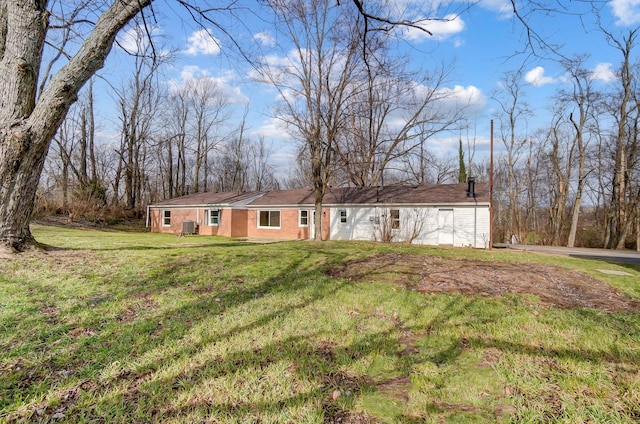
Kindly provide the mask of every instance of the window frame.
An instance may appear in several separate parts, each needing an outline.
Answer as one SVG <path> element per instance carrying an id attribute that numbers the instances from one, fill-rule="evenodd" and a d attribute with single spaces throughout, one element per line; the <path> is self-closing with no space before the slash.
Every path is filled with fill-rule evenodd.
<path id="1" fill-rule="evenodd" d="M 221 220 L 221 210 L 219 209 L 209 209 L 207 212 L 207 217 L 206 215 L 207 221 L 207 225 L 210 226 L 220 226 Z M 213 216 L 214 211 L 216 214 L 216 221 L 217 222 L 213 223 Z"/>
<path id="2" fill-rule="evenodd" d="M 301 227 L 308 227 L 309 225 L 309 210 L 307 209 L 299 209 L 298 218 L 298 226 Z M 307 222 L 303 223 L 303 218 Z M 302 215 L 304 214 L 305 216 Z"/>
<path id="3" fill-rule="evenodd" d="M 262 229 L 281 229 L 282 222 L 281 219 L 282 215 L 280 210 L 268 209 L 261 209 L 257 211 L 257 228 Z M 262 214 L 267 212 L 268 221 L 268 225 L 265 226 L 261 225 L 262 219 Z M 278 221 L 278 225 L 271 225 L 272 217 L 273 213 L 277 213 Z"/>
<path id="4" fill-rule="evenodd" d="M 393 230 L 399 230 L 400 228 L 400 210 L 398 209 L 390 209 L 389 212 L 390 228 Z"/>
<path id="5" fill-rule="evenodd" d="M 341 224 L 346 224 L 348 221 L 347 209 L 346 209 L 343 208 L 338 210 L 339 222 Z"/>
<path id="6" fill-rule="evenodd" d="M 163 210 L 162 211 L 162 227 L 170 227 L 171 225 L 171 210 L 169 209 L 165 209 Z"/>

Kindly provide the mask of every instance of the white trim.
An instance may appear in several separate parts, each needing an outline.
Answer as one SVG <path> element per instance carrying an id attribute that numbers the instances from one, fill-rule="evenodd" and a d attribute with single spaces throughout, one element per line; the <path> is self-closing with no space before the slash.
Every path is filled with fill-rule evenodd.
<path id="1" fill-rule="evenodd" d="M 207 209 L 205 213 L 205 217 L 206 225 L 208 226 L 215 227 L 219 227 L 221 222 L 221 211 L 223 211 L 219 208 L 210 208 L 212 209 Z M 216 213 L 217 211 L 217 223 L 211 223 L 211 213 L 215 211 Z"/>
<path id="2" fill-rule="evenodd" d="M 348 224 L 348 213 L 347 211 L 348 209 L 344 207 L 340 208 L 336 208 L 338 209 L 338 223 L 341 224 Z M 344 222 L 343 219 L 343 211 L 344 213 Z"/>
<path id="3" fill-rule="evenodd" d="M 277 230 L 281 229 L 282 223 L 282 215 L 281 210 L 277 209 L 274 209 L 268 208 L 266 209 L 259 209 L 255 212 L 257 212 L 256 220 L 257 228 L 260 229 L 268 229 Z M 279 225 L 277 226 L 261 226 L 260 223 L 260 213 L 262 212 L 278 212 L 278 217 Z M 271 222 L 271 217 L 269 213 L 269 222 Z"/>
<path id="4" fill-rule="evenodd" d="M 389 203 L 380 202 L 378 203 L 322 203 L 322 209 L 337 208 L 372 207 L 401 208 L 415 207 L 424 208 L 441 208 L 470 207 L 488 207 L 490 206 L 489 202 L 473 202 L 449 203 L 445 202 L 441 203 L 397 203 L 393 202 Z M 295 204 L 290 204 L 251 205 L 246 205 L 246 209 L 253 210 L 278 209 L 302 209 L 306 208 L 311 209 L 315 209 L 315 205 L 311 204 Z"/>
<path id="5" fill-rule="evenodd" d="M 171 218 L 172 220 L 171 214 L 171 210 L 169 209 L 162 209 L 161 212 L 161 217 L 162 227 L 171 227 Z M 165 218 L 166 220 L 165 213 L 168 212 L 169 212 L 169 218 L 168 216 L 169 222 L 167 225 L 165 222 Z"/>
<path id="6" fill-rule="evenodd" d="M 302 227 L 304 228 L 309 227 L 309 220 L 310 214 L 308 209 L 299 209 L 298 212 L 298 227 Z M 302 212 L 306 212 L 306 218 L 307 224 L 301 224 L 302 214 Z"/>

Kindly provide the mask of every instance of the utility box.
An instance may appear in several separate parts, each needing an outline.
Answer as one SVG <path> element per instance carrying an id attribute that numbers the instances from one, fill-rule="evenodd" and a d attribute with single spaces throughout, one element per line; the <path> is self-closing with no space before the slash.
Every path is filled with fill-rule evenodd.
<path id="1" fill-rule="evenodd" d="M 196 234 L 196 223 L 193 221 L 184 221 L 183 223 L 182 234 L 185 235 L 191 235 Z"/>

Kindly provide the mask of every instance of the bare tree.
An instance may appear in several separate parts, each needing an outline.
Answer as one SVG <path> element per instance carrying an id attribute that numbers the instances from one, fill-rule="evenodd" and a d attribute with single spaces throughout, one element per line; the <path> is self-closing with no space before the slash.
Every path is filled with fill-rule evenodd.
<path id="1" fill-rule="evenodd" d="M 82 215 L 83 211 L 92 213 L 90 218 L 99 218 L 96 214 L 105 204 L 106 196 L 106 190 L 98 175 L 98 169 L 94 142 L 95 132 L 95 125 L 93 115 L 93 99 L 91 83 L 82 96 L 82 100 L 74 105 L 60 127 L 54 139 L 52 150 L 45 164 L 45 173 L 47 177 L 56 182 L 55 187 L 49 187 L 56 192 L 59 192 L 61 197 L 57 204 L 58 210 L 69 214 L 69 218 Z"/>
<path id="2" fill-rule="evenodd" d="M 546 164 L 548 168 L 548 180 L 545 185 L 548 189 L 550 239 L 551 245 L 560 245 L 567 218 L 566 210 L 568 202 L 570 186 L 573 168 L 573 155 L 574 146 L 566 141 L 572 137 L 562 125 L 565 122 L 562 114 L 556 115 L 556 119 L 551 129 L 548 133 L 547 140 Z"/>
<path id="3" fill-rule="evenodd" d="M 195 162 L 193 179 L 194 183 L 193 192 L 206 191 L 209 177 L 209 156 L 224 136 L 220 134 L 223 123 L 230 119 L 229 110 L 230 101 L 222 92 L 216 82 L 209 78 L 206 77 L 188 81 L 184 89 L 187 93 L 191 114 L 190 122 L 191 130 L 187 132 L 193 137 L 193 145 Z"/>
<path id="4" fill-rule="evenodd" d="M 454 182 L 457 169 L 457 162 L 454 158 L 450 157 L 441 158 L 435 155 L 429 148 L 428 141 L 439 132 L 430 132 L 430 126 L 426 121 L 417 126 L 416 131 L 417 145 L 400 158 L 401 167 L 404 175 L 403 180 L 412 183 L 420 185 L 431 184 L 439 184 L 449 182 Z"/>
<path id="5" fill-rule="evenodd" d="M 23 2 L 12 2 L 1 0 L 0 5 L 0 204 L 0 244 L 7 250 L 20 251 L 36 243 L 29 229 L 29 222 L 34 206 L 36 190 L 49 145 L 72 103 L 76 100 L 79 91 L 85 83 L 103 64 L 113 44 L 116 34 L 143 8 L 150 4 L 150 0 L 124 0 L 115 2 L 101 13 L 91 32 L 65 65 L 49 79 L 36 99 L 36 94 L 50 14 L 45 1 Z"/>
<path id="6" fill-rule="evenodd" d="M 501 113 L 498 117 L 500 124 L 500 137 L 506 151 L 505 157 L 506 185 L 505 189 L 507 205 L 505 221 L 508 233 L 522 240 L 524 233 L 520 196 L 521 187 L 518 183 L 516 168 L 518 161 L 523 153 L 523 149 L 526 145 L 526 138 L 520 134 L 522 127 L 526 125 L 526 121 L 531 112 L 526 102 L 523 101 L 522 72 L 518 71 L 505 73 L 502 83 L 502 91 L 494 95 L 493 99 L 498 103 Z"/>
<path id="7" fill-rule="evenodd" d="M 18 2 L 0 0 L 0 244 L 7 251 L 20 251 L 36 244 L 28 226 L 34 206 L 36 190 L 50 143 L 82 86 L 102 67 L 119 31 L 138 15 L 145 17 L 139 13 L 152 4 L 152 0 L 121 0 L 110 2 L 91 2 L 86 9 L 86 19 L 77 19 L 71 22 L 66 22 L 68 2 L 53 2 L 50 8 L 48 1 Z M 372 13 L 361 0 L 353 0 L 342 9 L 344 15 L 350 15 L 349 11 L 355 9 L 364 24 L 362 41 L 366 47 L 367 35 L 373 31 L 388 30 L 399 24 L 421 28 L 420 21 L 397 20 Z M 191 3 L 179 0 L 179 4 L 201 22 L 210 22 L 225 33 L 223 22 L 215 20 L 225 11 L 232 9 L 235 2 L 207 2 Z M 55 43 L 48 44 L 53 29 L 65 28 L 76 23 L 84 26 L 77 33 L 85 36 L 73 44 L 74 50 L 58 49 Z M 318 201 L 322 200 L 322 161 L 331 158 L 331 149 L 326 149 L 318 142 L 322 150 L 312 152 L 315 173 L 318 177 Z M 66 63 L 42 71 L 45 46 L 61 53 L 56 59 L 65 59 Z M 316 129 L 308 126 L 307 139 L 331 140 L 336 134 L 322 134 Z M 336 129 L 335 121 L 340 117 L 324 114 L 323 129 Z M 333 91 L 328 104 L 340 104 L 343 99 L 341 94 Z M 303 12 L 298 14 L 299 23 L 322 22 L 311 17 L 305 18 Z M 323 56 L 321 63 L 337 65 L 338 57 Z M 288 7 L 298 3 L 278 3 L 274 0 L 274 7 Z M 299 48 L 298 52 L 305 59 L 312 58 Z M 346 70 L 351 68 L 350 62 L 344 62 Z M 317 93 L 330 94 L 325 90 L 316 90 Z M 59 20 L 58 25 L 49 25 L 54 20 Z M 52 76 L 48 70 L 59 69 Z M 38 93 L 39 82 L 43 83 Z M 349 36 L 348 45 L 353 44 Z"/>
<path id="8" fill-rule="evenodd" d="M 636 80 L 632 62 L 632 51 L 636 44 L 638 28 L 634 28 L 619 39 L 609 32 L 603 29 L 609 40 L 622 56 L 622 60 L 619 75 L 620 88 L 619 95 L 613 98 L 610 104 L 610 108 L 617 125 L 614 141 L 614 162 L 611 198 L 609 206 L 605 236 L 605 247 L 619 249 L 624 247 L 627 234 L 632 228 L 634 210 L 628 203 L 626 198 L 628 189 L 629 165 L 628 161 L 630 152 L 629 148 L 635 145 L 634 135 L 638 116 L 638 103 L 634 101 L 634 93 Z"/>
<path id="9" fill-rule="evenodd" d="M 167 186 L 167 197 L 182 196 L 188 194 L 187 177 L 187 136 L 189 116 L 188 94 L 183 90 L 176 90 L 168 95 L 166 100 L 167 108 L 167 122 L 166 131 L 162 137 L 162 145 L 165 167 Z"/>
<path id="10" fill-rule="evenodd" d="M 138 25 L 133 28 L 136 42 L 136 51 L 130 53 L 134 55 L 134 71 L 129 81 L 120 89 L 116 91 L 117 99 L 120 111 L 121 137 L 120 145 L 117 150 L 119 161 L 114 179 L 113 188 L 115 195 L 113 201 L 117 202 L 120 189 L 120 181 L 124 178 L 124 204 L 126 209 L 136 213 L 140 212 L 142 189 L 146 171 L 145 162 L 147 148 L 152 138 L 153 120 L 156 115 L 160 97 L 157 80 L 157 72 L 163 61 L 154 56 L 151 48 L 152 44 L 147 41 L 146 34 L 144 27 Z"/>
<path id="11" fill-rule="evenodd" d="M 581 206 L 588 172 L 586 165 L 590 135 L 589 128 L 593 119 L 593 111 L 597 106 L 599 99 L 598 93 L 593 88 L 592 79 L 583 64 L 585 57 L 577 57 L 573 60 L 563 61 L 564 67 L 571 79 L 572 85 L 572 91 L 566 93 L 561 97 L 565 99 L 564 104 L 571 103 L 576 113 L 570 112 L 568 119 L 573 130 L 573 136 L 569 151 L 568 162 L 578 161 L 572 166 L 577 167 L 576 172 L 577 183 L 575 189 L 575 195 L 570 215 L 570 226 L 567 243 L 567 247 L 573 247 L 575 243 Z"/>
<path id="12" fill-rule="evenodd" d="M 274 168 L 270 163 L 270 150 L 265 141 L 264 138 L 260 138 L 257 143 L 253 144 L 251 149 L 252 155 L 250 159 L 250 173 L 251 187 L 255 190 L 272 190 L 279 189 L 280 183 L 276 177 Z"/>
<path id="13" fill-rule="evenodd" d="M 354 88 L 350 83 L 353 79 L 357 64 L 355 60 L 359 48 L 361 16 L 342 9 L 330 0 L 294 1 L 288 2 L 269 2 L 278 19 L 279 23 L 294 46 L 286 66 L 275 67 L 266 65 L 260 70 L 264 81 L 274 85 L 281 93 L 280 116 L 285 122 L 289 130 L 299 137 L 309 155 L 311 177 L 315 194 L 315 240 L 321 240 L 322 203 L 331 172 L 332 157 L 339 136 L 346 126 L 344 110 L 347 98 L 352 95 Z"/>
<path id="14" fill-rule="evenodd" d="M 373 186 L 383 184 L 385 171 L 396 164 L 402 163 L 401 159 L 424 146 L 424 140 L 453 128 L 460 117 L 460 112 L 463 106 L 450 108 L 443 103 L 452 96 L 452 91 L 442 89 L 449 69 L 442 67 L 415 82 L 415 75 L 407 74 L 399 64 L 404 62 L 388 56 L 388 50 L 381 47 L 377 53 L 375 65 L 367 65 L 361 75 L 366 79 L 358 84 L 363 89 L 348 99 L 349 104 L 345 111 L 349 116 L 348 131 L 343 132 L 336 146 L 337 165 L 348 173 L 349 182 L 357 186 Z"/>

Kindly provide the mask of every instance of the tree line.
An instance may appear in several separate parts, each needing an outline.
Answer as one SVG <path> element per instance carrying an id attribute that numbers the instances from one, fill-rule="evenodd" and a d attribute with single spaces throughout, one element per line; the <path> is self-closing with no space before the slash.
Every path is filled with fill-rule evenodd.
<path id="1" fill-rule="evenodd" d="M 328 185 L 372 186 L 397 183 L 414 184 L 465 182 L 467 174 L 487 183 L 489 176 L 488 157 L 476 158 L 476 136 L 468 136 L 471 125 L 463 107 L 446 107 L 452 92 L 444 89 L 451 69 L 443 66 L 419 73 L 407 71 L 384 33 L 366 33 L 361 13 L 347 13 L 326 0 L 269 3 L 282 25 L 278 25 L 296 52 L 286 64 L 257 63 L 254 78 L 279 90 L 282 100 L 273 108 L 298 144 L 298 155 L 293 176 L 276 176 L 268 141 L 248 138 L 244 119 L 234 128 L 227 127 L 233 104 L 209 77 L 189 80 L 184 85 L 162 88 L 157 76 L 164 62 L 153 56 L 141 30 L 134 68 L 127 84 L 113 91 L 120 111 L 120 146 L 96 146 L 91 84 L 57 132 L 41 186 L 43 203 L 71 214 L 90 211 L 98 215 L 114 210 L 139 216 L 149 203 L 201 191 L 243 191 L 314 186 L 318 206 Z M 603 35 L 620 56 L 615 82 L 605 87 L 597 84 L 587 66 L 587 54 L 559 60 L 568 81 L 554 96 L 549 124 L 532 132 L 523 132 L 534 113 L 526 102 L 523 69 L 504 73 L 501 89 L 491 95 L 499 110 L 492 118 L 496 121 L 493 213 L 495 241 L 619 248 L 638 245 L 640 187 L 636 181 L 638 110 L 637 82 L 638 66 L 634 61 L 638 30 L 631 30 L 618 38 L 602 28 Z M 438 157 L 433 153 L 434 139 L 445 134 L 459 134 L 458 156 Z"/>
<path id="2" fill-rule="evenodd" d="M 150 1 L 121 1 L 93 8 L 82 2 L 70 14 L 63 4 L 18 5 L 0 0 L 0 80 L 2 104 L 0 108 L 0 237 L 3 246 L 18 251 L 34 243 L 28 224 L 36 203 L 43 209 L 60 211 L 71 217 L 141 216 L 147 204 L 201 191 L 241 191 L 312 186 L 319 211 L 327 187 L 334 185 L 374 186 L 398 183 L 411 184 L 458 182 L 471 175 L 481 182 L 489 179 L 488 159 L 476 157 L 476 136 L 462 136 L 474 131 L 464 105 L 446 85 L 452 68 L 444 65 L 418 71 L 406 69 L 403 58 L 396 54 L 397 32 L 409 28 L 429 32 L 420 24 L 433 19 L 393 20 L 381 4 L 365 4 L 358 0 L 343 4 L 328 0 L 261 1 L 260 5 L 274 15 L 284 62 L 251 58 L 252 78 L 277 89 L 280 100 L 272 109 L 298 147 L 294 175 L 276 175 L 267 140 L 248 137 L 245 119 L 235 120 L 235 127 L 229 127 L 232 100 L 209 78 L 195 78 L 181 85 L 167 86 L 158 82 L 168 56 L 158 53 L 146 20 L 154 14 Z M 495 93 L 498 155 L 492 175 L 494 180 L 494 240 L 574 245 L 600 245 L 611 249 L 640 244 L 640 215 L 638 211 L 640 188 L 636 182 L 638 113 L 636 46 L 637 28 L 618 36 L 601 26 L 600 31 L 620 57 L 614 84 L 599 88 L 586 68 L 587 56 L 560 57 L 570 88 L 556 92 L 551 122 L 535 132 L 524 131 L 532 112 L 525 101 L 522 69 L 505 73 L 501 90 Z M 119 140 L 114 146 L 96 142 L 97 122 L 92 82 L 81 90 L 103 65 L 118 32 L 128 24 L 138 32 L 130 78 L 112 92 L 118 112 Z M 196 20 L 220 25 L 216 14 L 232 8 L 204 8 L 185 2 L 180 2 Z M 448 159 L 433 154 L 438 137 L 458 133 L 459 150 Z M 528 44 L 536 42 L 536 33 L 527 26 Z M 45 49 L 54 57 L 46 67 L 42 61 Z M 316 235 L 320 235 L 320 213 L 316 213 Z M 526 27 L 522 14 L 514 8 L 515 14 Z M 460 3 L 458 13 L 471 6 Z"/>

